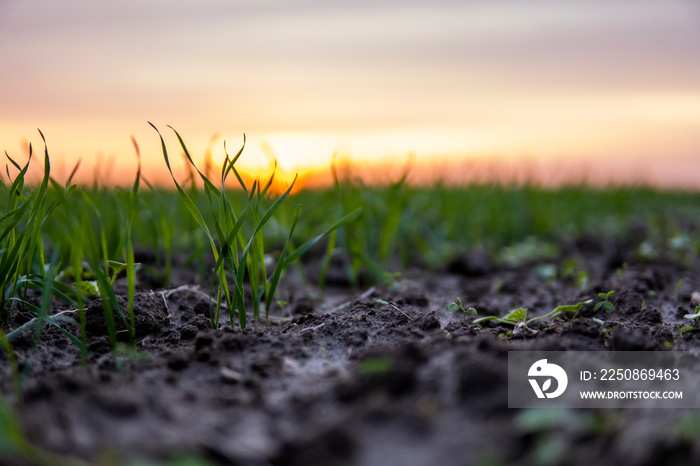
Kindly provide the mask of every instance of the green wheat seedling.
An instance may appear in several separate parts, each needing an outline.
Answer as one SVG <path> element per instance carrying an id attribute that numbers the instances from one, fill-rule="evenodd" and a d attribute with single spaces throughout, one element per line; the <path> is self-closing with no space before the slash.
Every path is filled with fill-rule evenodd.
<path id="1" fill-rule="evenodd" d="M 126 269 L 127 264 L 108 258 L 117 254 L 118 245 L 112 236 L 106 231 L 117 227 L 113 224 L 108 223 L 110 216 L 104 216 L 99 212 L 108 210 L 103 207 L 105 201 L 111 204 L 117 201 L 111 191 L 100 192 L 95 191 L 87 192 L 79 190 L 80 196 L 73 198 L 70 204 L 64 204 L 61 209 L 57 209 L 52 230 L 54 244 L 59 245 L 64 253 L 64 262 L 70 265 L 61 269 L 56 276 L 56 283 L 67 282 L 75 290 L 81 346 L 81 358 L 84 366 L 87 362 L 87 353 L 86 344 L 87 340 L 85 307 L 86 299 L 97 298 L 101 299 L 105 321 L 111 345 L 114 350 L 117 344 L 116 333 L 115 312 L 120 319 L 123 315 L 113 290 L 113 286 L 118 274 Z M 108 212 L 116 212 L 113 208 Z"/>
<path id="2" fill-rule="evenodd" d="M 120 318 L 129 329 L 129 321 L 121 308 L 113 288 L 113 279 L 117 276 L 112 272 L 114 263 L 108 257 L 108 247 L 106 229 L 103 223 L 100 211 L 90 198 L 83 192 L 86 209 L 82 211 L 74 224 L 73 235 L 82 245 L 90 274 L 93 278 L 100 298 L 111 347 L 116 357 L 117 339 L 115 318 Z M 97 234 L 93 228 L 93 219 L 97 230 Z M 80 327 L 85 327 L 83 322 Z"/>
<path id="3" fill-rule="evenodd" d="M 235 289 L 233 298 L 230 293 L 223 264 L 220 260 L 221 253 L 227 253 L 232 249 L 232 244 L 236 238 L 243 216 L 235 221 L 235 226 L 231 226 L 232 219 L 236 217 L 224 194 L 224 185 L 232 165 L 239 156 L 234 157 L 234 161 L 229 161 L 228 155 L 223 165 L 221 177 L 221 189 L 216 188 L 206 176 L 200 172 L 200 176 L 204 183 L 205 191 L 209 199 L 211 208 L 214 213 L 218 211 L 217 232 L 221 241 L 218 247 L 202 214 L 196 204 L 176 179 L 172 171 L 166 145 L 162 136 L 157 128 L 149 122 L 159 136 L 161 143 L 161 147 L 166 164 L 181 200 L 197 224 L 205 234 L 209 242 L 214 257 L 217 263 L 212 280 L 213 284 L 214 277 L 218 277 L 219 283 L 218 287 L 215 312 L 210 316 L 215 327 L 218 327 L 221 307 L 223 298 L 227 301 L 232 327 L 234 323 L 234 313 L 236 308 L 240 306 L 243 301 L 242 290 Z M 246 320 L 244 306 L 239 308 L 239 318 L 241 327 L 245 328 Z M 196 168 L 183 142 L 181 142 L 187 158 L 192 166 Z M 224 228 L 231 232 L 231 240 L 227 242 L 228 237 L 223 234 L 222 223 Z M 238 264 L 238 255 L 233 253 L 236 263 L 231 271 L 235 274 Z M 214 197 L 220 204 L 219 210 L 214 208 Z M 193 179 L 192 185 L 194 189 L 195 184 Z"/>
<path id="4" fill-rule="evenodd" d="M 201 233 L 189 212 L 181 212 L 184 208 L 179 200 L 178 195 L 152 186 L 146 179 L 142 178 L 149 190 L 139 192 L 138 201 L 138 214 L 133 227 L 133 233 L 137 239 L 133 243 L 142 245 L 150 243 L 152 247 L 158 265 L 163 271 L 146 267 L 149 272 L 160 279 L 162 288 L 170 287 L 173 268 L 173 254 L 184 250 L 190 252 L 188 264 L 198 259 L 196 252 L 201 249 Z"/>
<path id="5" fill-rule="evenodd" d="M 250 200 L 254 198 L 252 214 L 256 226 L 248 242 L 243 250 L 239 263 L 242 268 L 244 261 L 249 274 L 253 301 L 253 317 L 258 320 L 260 303 L 264 300 L 266 321 L 269 324 L 269 314 L 280 278 L 282 273 L 294 263 L 307 251 L 317 243 L 341 227 L 349 224 L 361 215 L 363 209 L 357 209 L 337 221 L 321 234 L 307 241 L 293 252 L 289 252 L 293 235 L 302 211 L 302 206 L 298 205 L 294 213 L 286 240 L 271 276 L 267 277 L 264 244 L 261 229 L 272 217 L 290 193 L 296 181 L 296 176 L 287 190 L 263 213 L 260 208 L 260 204 L 272 184 L 274 177 L 274 171 L 264 188 L 260 189 L 260 184 L 254 184 L 251 190 L 248 206 L 252 204 Z M 243 180 L 231 162 L 231 168 L 244 192 L 249 192 Z M 239 273 L 236 277 L 236 289 L 242 289 L 243 274 Z M 227 239 L 227 243 L 232 240 L 233 231 Z M 233 161 L 239 157 L 243 148 L 241 149 Z M 222 259 L 217 260 L 217 268 Z"/>
<path id="6" fill-rule="evenodd" d="M 248 188 L 235 166 L 245 147 L 245 141 L 236 155 L 232 157 L 225 150 L 226 158 L 221 168 L 220 187 L 216 187 L 210 179 L 196 167 L 181 136 L 173 129 L 190 167 L 199 175 L 211 210 L 216 238 L 212 233 L 204 216 L 196 204 L 174 177 L 163 137 L 155 126 L 151 124 L 159 135 L 164 158 L 181 200 L 209 241 L 215 261 L 212 283 L 218 278 L 216 308 L 211 317 L 214 325 L 218 327 L 221 307 L 225 300 L 233 326 L 236 309 L 241 328 L 245 330 L 247 323 L 247 310 L 243 285 L 246 275 L 251 288 L 252 300 L 252 315 L 255 320 L 260 318 L 260 305 L 264 303 L 267 322 L 281 274 L 305 252 L 327 235 L 352 221 L 360 215 L 361 210 L 354 211 L 340 219 L 322 234 L 308 241 L 292 251 L 291 240 L 301 214 L 300 204 L 295 210 L 283 248 L 271 275 L 267 275 L 265 245 L 262 230 L 290 194 L 296 182 L 296 176 L 290 185 L 266 210 L 263 205 L 274 180 L 274 171 L 263 187 L 257 180 Z M 243 208 L 237 216 L 226 190 L 226 180 L 232 172 L 247 197 Z M 252 231 L 246 240 L 244 234 L 244 224 L 248 224 Z M 233 277 L 232 289 L 228 288 L 227 273 Z"/>
<path id="7" fill-rule="evenodd" d="M 256 180 L 249 191 L 234 166 L 242 153 L 245 143 L 233 158 L 227 152 L 221 173 L 220 189 L 216 187 L 195 165 L 184 142 L 178 133 L 173 129 L 189 164 L 198 173 L 204 184 L 204 188 L 214 216 L 214 223 L 218 246 L 206 223 L 200 210 L 179 184 L 173 175 L 164 141 L 156 127 L 150 124 L 159 134 L 166 164 L 182 200 L 208 239 L 216 262 L 213 276 L 218 278 L 216 310 L 212 317 L 213 325 L 218 326 L 222 300 L 226 301 L 232 326 L 234 322 L 234 314 L 237 309 L 241 328 L 245 329 L 247 325 L 247 316 L 243 283 L 247 268 L 249 273 L 254 302 L 253 317 L 259 318 L 259 305 L 262 293 L 258 290 L 259 278 L 258 260 L 264 262 L 264 253 L 260 230 L 270 219 L 279 206 L 287 197 L 293 188 L 296 178 L 291 185 L 265 212 L 260 215 L 259 201 L 267 192 L 272 180 L 261 190 Z M 226 193 L 226 179 L 232 172 L 248 195 L 247 204 L 237 217 Z M 253 214 L 255 225 L 252 235 L 246 243 L 241 230 L 250 210 L 256 211 L 257 215 Z M 234 287 L 231 293 L 227 281 L 226 268 L 233 277 Z M 258 203 L 251 209 L 256 195 Z M 270 291 L 265 278 L 266 288 L 262 291 Z M 249 257 L 252 247 L 256 251 Z M 243 249 L 239 256 L 239 248 Z"/>
<path id="8" fill-rule="evenodd" d="M 141 175 L 141 155 L 138 145 L 132 136 L 132 140 L 137 156 L 137 171 L 135 180 L 129 195 L 127 210 L 127 221 L 125 235 L 124 255 L 126 259 L 127 295 L 127 303 L 129 323 L 128 328 L 131 342 L 134 349 L 136 344 L 135 331 L 134 301 L 135 289 L 135 280 L 136 266 L 134 257 L 133 234 L 132 235 L 133 226 L 138 207 L 138 193 Z"/>
<path id="9" fill-rule="evenodd" d="M 135 287 L 135 275 L 138 264 L 134 261 L 133 226 L 138 207 L 138 193 L 141 176 L 141 160 L 140 151 L 136 141 L 132 138 L 138 161 L 136 177 L 126 202 L 116 202 L 119 207 L 118 212 L 125 210 L 118 218 L 125 218 L 126 227 L 117 242 L 116 251 L 120 249 L 125 262 L 121 262 L 109 259 L 110 251 L 107 238 L 106 229 L 102 223 L 102 216 L 89 198 L 85 196 L 87 203 L 93 206 L 98 220 L 100 233 L 100 248 L 104 268 L 99 267 L 94 255 L 92 255 L 91 267 L 98 280 L 81 280 L 76 281 L 72 284 L 82 293 L 102 298 L 106 315 L 105 316 L 113 348 L 116 348 L 116 330 L 113 313 L 115 309 L 122 318 L 126 317 L 126 326 L 132 346 L 136 345 L 135 332 L 134 303 Z M 114 294 L 113 289 L 116 278 L 123 271 L 125 271 L 127 280 L 127 316 L 124 316 Z M 72 262 L 76 268 L 81 268 L 77 263 L 77 258 L 73 258 Z M 105 278 L 110 277 L 107 285 Z M 111 312 L 106 309 L 111 308 Z"/>
<path id="10" fill-rule="evenodd" d="M 253 239 L 252 248 L 246 258 L 246 266 L 248 273 L 253 303 L 253 319 L 258 320 L 260 317 L 260 304 L 262 299 L 269 295 L 271 283 L 268 279 L 266 268 L 264 238 L 262 234 L 254 234 Z M 261 211 L 262 207 L 262 203 L 269 190 L 272 185 L 277 167 L 277 162 L 275 161 L 273 172 L 264 187 L 260 190 L 260 183 L 257 184 L 255 193 L 252 204 L 252 216 L 255 224 L 259 224 L 264 214 Z M 294 215 L 290 229 L 286 246 L 290 240 L 298 220 L 301 213 L 301 206 L 299 205 Z M 244 191 L 246 191 L 246 185 L 236 171 L 236 175 Z M 266 307 L 266 321 L 269 321 L 269 307 Z M 286 247 L 281 256 L 282 258 L 286 252 Z M 296 180 L 296 176 L 292 185 Z"/>
<path id="11" fill-rule="evenodd" d="M 262 293 L 269 293 L 271 289 L 266 277 L 261 229 L 270 219 L 274 213 L 284 201 L 292 190 L 296 180 L 296 175 L 290 186 L 261 216 L 257 206 L 253 208 L 253 218 L 255 225 L 253 232 L 244 248 L 239 261 L 239 272 L 235 276 L 236 290 L 242 291 L 245 266 L 248 269 L 253 297 L 253 315 L 254 319 L 259 319 L 259 307 Z M 289 243 L 301 212 L 301 206 L 298 207 L 293 219 L 285 249 Z M 251 200 L 257 192 L 258 203 L 264 194 L 260 191 L 259 184 L 254 182 L 251 192 Z M 260 278 L 258 266 L 262 269 L 263 279 L 265 286 L 262 290 L 258 288 Z M 235 168 L 231 165 L 241 185 L 245 189 L 245 185 Z M 217 261 L 217 268 L 223 259 L 230 259 L 227 255 Z M 228 236 L 226 241 L 233 240 L 233 233 Z M 272 177 L 265 189 L 266 192 L 272 181 Z M 280 276 L 273 272 L 273 277 L 277 276 L 277 281 Z M 267 313 L 271 304 L 272 294 L 270 299 Z M 284 262 L 278 261 L 278 267 Z M 245 305 L 242 311 L 245 315 Z"/>
<path id="12" fill-rule="evenodd" d="M 16 402 L 20 403 L 22 398 L 20 374 L 16 356 L 14 349 L 4 332 L 0 328 L 0 344 L 7 356 L 10 366 L 13 382 L 13 386 Z"/>
<path id="13" fill-rule="evenodd" d="M 44 223 L 51 217 L 58 206 L 65 203 L 75 188 L 70 183 L 77 167 L 73 171 L 64 187 L 50 177 L 50 163 L 47 146 L 43 134 L 39 131 L 44 143 L 44 168 L 41 182 L 36 190 L 25 190 L 25 177 L 31 161 L 33 152 L 30 146 L 27 164 L 23 167 L 6 154 L 7 158 L 18 171 L 17 176 L 13 179 L 7 166 L 6 173 L 11 182 L 5 213 L 0 219 L 1 230 L 0 240 L 4 246 L 0 254 L 0 317 L 6 319 L 13 304 L 18 303 L 34 313 L 37 318 L 30 321 L 38 336 L 45 323 L 56 326 L 80 347 L 82 342 L 59 325 L 57 320 L 48 315 L 52 299 L 56 297 L 70 303 L 75 303 L 76 293 L 70 287 L 54 280 L 58 269 L 58 248 L 54 249 L 51 262 L 46 264 L 42 231 Z M 41 294 L 41 304 L 37 306 L 26 300 L 26 294 L 29 289 L 39 290 Z M 18 334 L 13 331 L 7 335 L 8 342 Z"/>
<path id="14" fill-rule="evenodd" d="M 84 256 L 83 244 L 76 240 L 70 232 L 75 230 L 76 219 L 69 215 L 63 223 L 64 243 L 69 245 L 68 262 L 71 265 L 57 275 L 56 280 L 59 281 L 65 277 L 72 277 L 75 288 L 75 283 L 79 283 L 83 281 L 84 264 L 83 260 Z M 82 292 L 79 291 L 76 295 L 76 303 L 78 311 L 78 325 L 80 330 L 81 352 L 81 362 L 83 367 L 87 367 L 87 336 L 86 325 L 85 302 Z"/>
<path id="15" fill-rule="evenodd" d="M 306 225 L 321 221 L 328 212 L 347 213 L 358 207 L 364 208 L 363 218 L 337 233 L 333 247 L 327 251 L 324 260 L 339 258 L 351 284 L 358 286 L 362 278 L 381 282 L 386 268 L 399 264 L 439 267 L 456 254 L 468 249 L 478 247 L 490 252 L 500 251 L 509 246 L 525 244 L 532 252 L 557 253 L 557 238 L 562 233 L 573 238 L 584 236 L 607 237 L 628 232 L 634 223 L 649 220 L 653 208 L 662 210 L 670 206 L 692 225 L 697 215 L 697 193 L 676 193 L 660 192 L 647 188 L 616 188 L 594 189 L 584 186 L 570 186 L 548 191 L 529 184 L 521 187 L 495 184 L 468 184 L 461 186 L 446 186 L 439 183 L 433 186 L 417 187 L 409 183 L 394 191 L 385 186 L 368 186 L 341 173 L 337 169 L 332 188 L 319 191 L 303 190 L 295 195 L 304 206 L 305 222 L 298 227 L 300 235 L 305 235 Z M 589 287 L 590 280 L 581 263 L 571 270 L 571 277 L 583 292 Z M 509 211 L 511 215 L 492 215 L 500 211 Z M 539 238 L 534 244 L 526 238 Z"/>
<path id="16" fill-rule="evenodd" d="M 57 319 L 49 315 L 53 296 L 57 295 L 64 298 L 65 301 L 70 301 L 69 297 L 57 291 L 55 279 L 58 267 L 57 263 L 59 250 L 55 249 L 50 262 L 46 268 L 46 274 L 42 277 L 41 286 L 41 301 L 39 307 L 27 301 L 17 297 L 10 298 L 20 303 L 26 308 L 33 312 L 37 317 L 26 324 L 29 328 L 33 328 L 35 333 L 35 340 L 39 339 L 42 330 L 45 324 L 50 324 L 57 328 L 63 333 L 80 349 L 84 350 L 84 342 L 65 329 L 59 324 Z M 62 320 L 75 325 L 75 321 L 68 316 L 62 316 Z M 8 341 L 15 337 L 18 333 L 16 329 L 8 335 Z"/>
<path id="17" fill-rule="evenodd" d="M 684 281 L 683 279 L 679 279 L 679 280 L 676 284 L 676 300 L 679 301 L 680 301 L 680 299 L 681 289 L 684 283 Z"/>
<path id="18" fill-rule="evenodd" d="M 174 215 L 169 212 L 166 206 L 154 211 L 158 212 L 158 216 L 153 228 L 152 227 L 154 249 L 158 252 L 158 246 L 162 240 L 165 255 L 164 268 L 163 287 L 167 288 L 170 284 L 172 271 L 173 244 L 175 236 L 175 227 L 172 219 Z M 147 213 L 150 210 L 146 209 Z"/>
<path id="19" fill-rule="evenodd" d="M 332 259 L 335 253 L 338 234 L 335 230 L 334 232 L 329 235 L 329 236 L 324 255 L 321 260 L 318 278 L 319 287 L 322 294 L 325 290 L 326 282 Z"/>
<path id="20" fill-rule="evenodd" d="M 388 262 L 389 256 L 393 252 L 392 247 L 393 241 L 402 213 L 401 205 L 388 199 L 386 190 L 369 188 L 360 182 L 340 178 L 334 162 L 331 167 L 334 181 L 331 203 L 337 209 L 344 213 L 351 213 L 359 209 L 364 210 L 363 218 L 339 232 L 334 240 L 339 246 L 338 250 L 343 258 L 346 275 L 354 288 L 359 286 L 361 272 L 366 271 L 373 281 L 380 281 L 386 278 L 386 268 L 384 262 Z M 327 263 L 336 251 L 328 248 L 322 262 Z M 321 280 L 325 281 L 325 273 L 322 268 Z"/>
<path id="21" fill-rule="evenodd" d="M 10 174 L 9 169 L 6 165 L 7 176 L 11 183 L 7 196 L 5 211 L 0 219 L 0 239 L 2 246 L 0 258 L 0 317 L 7 318 L 11 304 L 10 298 L 22 291 L 21 279 L 30 275 L 32 270 L 31 263 L 37 250 L 37 243 L 40 242 L 39 227 L 43 220 L 42 215 L 46 201 L 46 193 L 48 186 L 48 168 L 45 168 L 45 175 L 40 187 L 37 191 L 24 191 L 25 177 L 33 156 L 32 146 L 29 145 L 29 157 L 26 164 L 23 168 L 6 153 L 6 157 L 19 172 L 13 179 Z M 45 160 L 45 167 L 49 167 L 48 156 Z"/>

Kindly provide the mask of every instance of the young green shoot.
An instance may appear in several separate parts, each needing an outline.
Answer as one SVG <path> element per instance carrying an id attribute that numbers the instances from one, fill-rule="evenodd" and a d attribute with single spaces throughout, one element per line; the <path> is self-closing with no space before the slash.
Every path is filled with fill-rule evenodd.
<path id="1" fill-rule="evenodd" d="M 287 301 L 283 300 L 276 300 L 277 305 L 280 307 L 281 313 L 283 317 L 285 314 L 285 308 L 287 307 L 288 303 Z"/>
<path id="2" fill-rule="evenodd" d="M 688 331 L 693 330 L 693 326 L 689 325 L 676 324 L 677 334 L 678 332 L 679 339 L 682 339 L 682 336 L 684 332 Z"/>
<path id="3" fill-rule="evenodd" d="M 127 208 L 127 221 L 125 235 L 124 254 L 126 261 L 125 265 L 127 281 L 127 304 L 129 323 L 128 328 L 131 342 L 134 349 L 136 348 L 135 327 L 134 302 L 135 290 L 135 278 L 137 266 L 134 257 L 133 234 L 133 226 L 138 208 L 138 193 L 141 175 L 141 154 L 136 140 L 132 137 L 132 141 L 137 155 L 137 170 L 136 177 L 129 196 Z"/>
<path id="4" fill-rule="evenodd" d="M 15 396 L 17 403 L 20 403 L 22 398 L 20 375 L 16 355 L 13 347 L 3 331 L 0 328 L 0 344 L 7 356 L 10 366 Z"/>
<path id="5" fill-rule="evenodd" d="M 527 309 L 523 308 L 519 308 L 511 312 L 504 317 L 490 316 L 480 318 L 473 321 L 474 324 L 477 324 L 489 321 L 493 321 L 502 324 L 515 326 L 520 322 L 526 322 L 527 318 Z"/>
<path id="6" fill-rule="evenodd" d="M 521 308 L 513 311 L 504 317 L 490 316 L 480 318 L 473 321 L 476 324 L 489 321 L 494 321 L 498 323 L 509 325 L 515 325 L 521 322 L 527 325 L 538 320 L 555 318 L 565 314 L 573 314 L 572 319 L 576 317 L 580 308 L 588 304 L 592 303 L 592 299 L 572 305 L 562 305 L 557 307 L 549 313 L 542 316 L 527 319 L 527 309 Z"/>
<path id="7" fill-rule="evenodd" d="M 557 307 L 549 313 L 542 316 L 537 317 L 530 319 L 526 322 L 528 324 L 534 321 L 551 318 L 552 319 L 561 316 L 565 314 L 574 314 L 571 318 L 572 320 L 576 318 L 580 309 L 584 306 L 589 304 L 594 301 L 590 298 L 589 300 L 571 305 L 561 305 Z"/>
<path id="8" fill-rule="evenodd" d="M 607 324 L 606 322 L 601 319 L 597 318 L 592 318 L 591 320 L 599 324 L 602 328 L 601 333 L 607 333 L 611 331 L 612 331 L 612 327 Z"/>
<path id="9" fill-rule="evenodd" d="M 83 295 L 101 298 L 101 294 L 97 280 L 81 280 L 72 282 L 72 286 L 82 293 Z M 109 285 L 113 287 L 119 274 L 125 270 L 128 270 L 129 264 L 111 260 L 108 260 L 107 263 L 109 267 L 110 271 Z M 133 267 L 137 272 L 141 264 L 139 263 L 132 263 Z"/>
<path id="10" fill-rule="evenodd" d="M 609 298 L 615 293 L 614 289 L 606 293 L 599 293 L 598 296 L 604 300 L 599 302 L 594 306 L 594 311 L 598 311 L 600 309 L 604 307 L 606 313 L 607 313 L 613 310 L 613 305 Z"/>
<path id="11" fill-rule="evenodd" d="M 685 317 L 683 318 L 692 320 L 697 323 L 700 318 L 700 305 L 698 305 L 695 310 L 697 311 L 693 314 L 687 314 L 683 316 Z"/>
<path id="12" fill-rule="evenodd" d="M 453 312 L 461 311 L 463 313 L 461 322 L 465 322 L 467 314 L 471 314 L 476 315 L 477 313 L 476 309 L 472 307 L 465 309 L 463 306 L 461 299 L 457 297 L 455 302 L 450 303 L 448 306 L 448 311 Z"/>

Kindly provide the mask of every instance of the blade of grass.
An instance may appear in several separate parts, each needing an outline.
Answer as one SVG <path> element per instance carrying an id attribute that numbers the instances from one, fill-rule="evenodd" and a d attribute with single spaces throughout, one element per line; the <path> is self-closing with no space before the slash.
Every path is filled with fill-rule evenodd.
<path id="1" fill-rule="evenodd" d="M 216 251 L 216 248 L 214 240 L 206 223 L 201 213 L 195 204 L 183 189 L 177 181 L 172 171 L 165 143 L 163 138 L 159 131 L 152 123 L 148 122 L 158 134 L 160 138 L 162 150 L 167 167 L 182 201 L 192 216 L 200 227 L 205 233 L 211 244 L 212 248 Z M 190 161 L 191 159 L 188 154 L 187 156 Z"/>
<path id="2" fill-rule="evenodd" d="M 10 365 L 12 379 L 15 398 L 18 404 L 21 403 L 22 397 L 21 382 L 16 355 L 14 349 L 5 333 L 0 328 L 0 343 L 6 354 Z"/>
<path id="3" fill-rule="evenodd" d="M 292 237 L 294 231 L 302 211 L 302 207 L 300 203 L 296 209 L 292 220 L 288 236 L 277 262 L 268 286 L 266 293 L 265 307 L 266 311 L 266 321 L 269 325 L 269 313 L 283 269 L 283 266 Z"/>
<path id="4" fill-rule="evenodd" d="M 358 208 L 344 216 L 331 226 L 319 235 L 304 243 L 285 259 L 283 266 L 285 268 L 289 267 L 294 262 L 297 260 L 312 247 L 327 235 L 333 231 L 341 227 L 350 223 L 359 217 L 363 212 L 363 208 Z"/>
<path id="5" fill-rule="evenodd" d="M 129 323 L 128 327 L 131 341 L 134 350 L 136 347 L 134 306 L 135 284 L 135 264 L 132 234 L 134 219 L 136 215 L 138 200 L 138 194 L 141 171 L 141 154 L 137 143 L 133 136 L 131 139 L 134 146 L 137 158 L 137 171 L 135 180 L 129 196 L 127 215 L 126 240 L 125 252 L 126 258 L 127 294 Z"/>
<path id="6" fill-rule="evenodd" d="M 255 237 L 266 223 L 267 223 L 274 213 L 284 201 L 292 190 L 297 179 L 296 175 L 290 186 L 267 210 L 257 224 L 243 252 L 239 261 L 239 271 L 236 277 L 236 286 L 238 289 L 242 289 L 243 278 L 244 274 L 240 272 L 246 260 Z M 242 328 L 245 328 L 246 318 L 245 306 L 243 309 L 239 309 L 239 318 Z"/>

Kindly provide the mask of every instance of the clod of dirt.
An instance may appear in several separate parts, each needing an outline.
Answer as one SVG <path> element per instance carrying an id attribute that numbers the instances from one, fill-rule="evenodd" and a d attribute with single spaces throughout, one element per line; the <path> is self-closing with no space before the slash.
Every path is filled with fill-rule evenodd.
<path id="1" fill-rule="evenodd" d="M 479 331 L 481 328 L 480 326 L 474 325 L 468 322 L 451 322 L 445 327 L 445 331 L 449 333 L 453 338 L 468 336 L 472 337 L 478 335 Z"/>
<path id="2" fill-rule="evenodd" d="M 144 293 L 134 296 L 134 325 L 136 338 L 142 338 L 148 335 L 154 335 L 160 333 L 162 329 L 170 325 L 167 312 L 162 297 L 148 293 Z M 108 332 L 102 300 L 95 300 L 88 307 L 86 311 L 86 331 L 88 336 L 96 337 L 108 335 Z M 128 322 L 128 304 L 126 296 L 118 295 L 117 300 L 125 318 L 121 317 L 117 311 L 113 311 L 114 315 L 115 327 L 118 336 L 128 340 L 128 331 L 126 323 Z"/>
<path id="3" fill-rule="evenodd" d="M 196 315 L 187 322 L 188 325 L 194 325 L 197 329 L 201 330 L 212 329 L 213 327 L 211 319 L 210 319 L 204 315 L 200 314 Z"/>
<path id="4" fill-rule="evenodd" d="M 204 349 L 212 346 L 214 342 L 214 336 L 211 334 L 203 334 L 198 336 L 195 342 L 195 351 L 199 352 Z"/>
<path id="5" fill-rule="evenodd" d="M 655 308 L 649 307 L 635 316 L 635 322 L 637 322 L 649 325 L 661 324 L 663 321 L 662 317 L 659 311 Z"/>
<path id="6" fill-rule="evenodd" d="M 343 335 L 343 340 L 348 346 L 353 347 L 360 347 L 364 345 L 368 338 L 368 334 L 366 330 L 362 329 L 355 329 L 345 332 Z"/>
<path id="7" fill-rule="evenodd" d="M 596 339 L 601 336 L 601 330 L 600 325 L 591 319 L 587 318 L 580 318 L 574 320 L 569 323 L 567 328 L 565 332 L 573 334 L 577 334 L 591 338 Z"/>
<path id="8" fill-rule="evenodd" d="M 441 324 L 434 311 L 428 314 L 424 314 L 414 321 L 414 325 L 421 330 L 427 332 L 432 331 L 441 327 Z"/>
<path id="9" fill-rule="evenodd" d="M 630 289 L 623 289 L 612 296 L 611 302 L 613 303 L 615 312 L 619 312 L 625 316 L 630 316 L 636 314 L 641 310 L 645 300 L 643 296 L 637 291 Z"/>
<path id="10" fill-rule="evenodd" d="M 200 300 L 195 304 L 194 309 L 195 314 L 199 314 L 207 316 L 209 315 L 211 308 L 211 307 L 210 303 L 205 300 Z"/>
<path id="11" fill-rule="evenodd" d="M 181 340 L 191 340 L 197 336 L 198 329 L 195 325 L 187 324 L 180 327 L 179 332 L 179 336 Z"/>

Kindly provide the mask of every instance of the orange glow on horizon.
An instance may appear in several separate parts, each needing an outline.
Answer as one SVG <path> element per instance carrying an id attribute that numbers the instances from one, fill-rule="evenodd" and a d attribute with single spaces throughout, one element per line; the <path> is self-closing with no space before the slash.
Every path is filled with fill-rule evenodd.
<path id="1" fill-rule="evenodd" d="M 249 190 L 255 181 L 264 187 L 274 172 L 274 177 L 269 192 L 274 195 L 279 195 L 288 189 L 296 177 L 292 194 L 304 189 L 323 189 L 332 186 L 335 178 L 372 186 L 387 185 L 405 177 L 408 183 L 415 186 L 427 186 L 438 183 L 448 186 L 460 186 L 473 183 L 482 184 L 496 183 L 510 185 L 530 184 L 547 188 L 554 188 L 575 184 L 584 184 L 594 187 L 643 185 L 666 189 L 700 190 L 700 158 L 649 158 L 642 160 L 633 157 L 564 159 L 558 158 L 480 156 L 464 157 L 436 156 L 427 161 L 409 155 L 404 157 L 359 161 L 351 157 L 335 156 L 330 163 L 290 170 L 286 169 L 272 159 L 263 167 L 251 168 L 237 165 L 237 170 Z M 92 165 L 81 162 L 72 182 L 83 186 L 118 187 L 130 187 L 135 180 L 136 167 L 119 166 L 113 157 L 99 156 Z M 163 161 L 159 168 L 152 165 L 142 167 L 142 179 L 157 188 L 173 189 L 174 185 Z M 193 175 L 198 186 L 203 186 L 199 176 L 183 162 L 177 165 L 173 159 L 174 174 L 179 184 L 190 185 Z M 35 150 L 28 174 L 29 182 L 38 183 L 43 174 L 43 149 Z M 205 156 L 204 163 L 198 165 L 202 171 L 217 187 L 220 183 L 221 164 Z M 53 178 L 61 183 L 65 182 L 73 168 L 51 159 Z M 241 189 L 235 175 L 231 172 L 227 181 L 227 188 Z M 26 163 L 26 156 L 13 157 L 21 166 Z M 18 171 L 12 167 L 9 173 L 14 177 Z M 146 184 L 142 182 L 142 189 L 146 189 Z"/>
<path id="2" fill-rule="evenodd" d="M 41 149 L 37 126 L 46 134 L 54 177 L 64 180 L 78 160 L 83 160 L 75 181 L 125 186 L 133 183 L 137 163 L 129 137 L 133 135 L 140 145 L 144 178 L 155 184 L 172 187 L 156 133 L 145 121 L 153 121 L 163 134 L 177 180 L 186 179 L 188 169 L 168 123 L 179 131 L 200 168 L 223 163 L 222 141 L 227 139 L 229 152 L 236 153 L 245 131 L 249 140 L 237 167 L 251 179 L 268 177 L 277 159 L 280 190 L 299 172 L 298 189 L 329 185 L 331 161 L 348 161 L 349 172 L 371 183 L 391 178 L 412 160 L 412 183 L 534 180 L 545 185 L 586 180 L 591 183 L 650 183 L 664 187 L 700 187 L 694 177 L 700 157 L 700 27 L 696 0 L 587 2 L 575 0 L 523 2 L 456 2 L 439 0 L 408 2 L 306 2 L 293 6 L 288 2 L 183 2 L 171 5 L 166 16 L 154 0 L 114 3 L 67 0 L 60 2 L 5 2 L 0 8 L 0 35 L 13 46 L 0 48 L 0 61 L 4 65 L 0 94 L 0 148 L 18 160 L 26 157 L 26 137 Z"/>
<path id="3" fill-rule="evenodd" d="M 654 167 L 647 170 L 663 170 L 664 176 L 646 176 L 640 182 L 664 178 L 663 185 L 672 185 L 673 173 L 678 173 L 679 186 L 698 185 L 685 179 L 692 168 L 668 170 L 658 163 L 659 158 L 690 163 L 700 155 L 700 140 L 697 124 L 700 119 L 700 92 L 672 93 L 659 92 L 610 96 L 568 96 L 566 107 L 551 96 L 538 101 L 535 97 L 509 96 L 510 103 L 494 101 L 474 103 L 473 110 L 478 109 L 485 117 L 472 122 L 404 127 L 315 132 L 308 131 L 251 133 L 237 168 L 254 178 L 269 176 L 274 159 L 278 161 L 278 176 L 290 183 L 295 173 L 300 173 L 299 185 L 326 185 L 320 172 L 327 172 L 334 157 L 340 160 L 352 160 L 354 166 L 375 165 L 404 165 L 409 156 L 414 158 L 424 174 L 436 172 L 430 164 L 468 165 L 475 160 L 497 159 L 493 165 L 539 165 L 546 171 L 547 163 L 558 167 L 568 161 L 574 165 L 629 164 L 633 172 L 638 172 L 636 166 Z M 102 125 L 98 131 L 84 132 L 80 126 L 49 123 L 42 128 L 46 136 L 56 178 L 65 178 L 79 159 L 83 162 L 76 178 L 83 184 L 92 182 L 91 177 L 109 178 L 110 184 L 127 186 L 132 182 L 137 162 L 129 139 L 117 133 L 128 134 L 130 124 Z M 157 134 L 145 124 L 134 134 L 141 148 L 144 176 L 156 184 L 169 184 Z M 223 161 L 223 136 L 178 128 L 196 162 L 201 168 L 217 160 Z M 166 140 L 174 170 L 179 173 L 187 170 L 182 160 L 178 141 L 165 125 L 159 125 Z M 14 123 L 7 132 L 0 123 L 0 139 L 11 140 L 14 131 L 37 135 L 30 126 Z M 228 152 L 235 154 L 243 141 L 239 132 L 228 139 Z M 489 108 L 489 102 L 508 107 L 508 112 Z M 43 150 L 40 138 L 33 136 L 34 148 Z M 23 142 L 19 153 L 26 155 L 27 142 Z M 213 161 L 196 155 L 209 153 Z M 7 150 L 12 157 L 17 158 L 17 151 Z M 366 172 L 366 179 L 377 178 Z M 631 182 L 625 174 L 623 182 Z"/>

